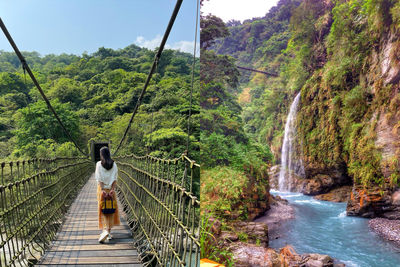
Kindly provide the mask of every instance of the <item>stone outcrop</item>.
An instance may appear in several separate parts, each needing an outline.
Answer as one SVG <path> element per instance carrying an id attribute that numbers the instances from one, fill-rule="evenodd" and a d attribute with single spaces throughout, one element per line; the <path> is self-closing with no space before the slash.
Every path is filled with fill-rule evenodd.
<path id="1" fill-rule="evenodd" d="M 281 265 L 279 254 L 274 250 L 270 248 L 267 248 L 254 245 L 241 243 L 238 243 L 234 245 L 236 246 L 232 246 L 231 250 L 234 255 L 235 266 L 238 267 L 280 267 Z"/>
<path id="2" fill-rule="evenodd" d="M 347 202 L 350 198 L 352 187 L 351 185 L 345 185 L 347 186 L 342 186 L 338 188 L 333 189 L 327 193 L 322 194 L 314 196 L 315 199 L 326 201 L 337 202 Z"/>
<path id="3" fill-rule="evenodd" d="M 268 231 L 268 225 L 262 222 L 238 222 L 233 225 L 235 232 L 239 233 L 244 234 L 246 238 L 246 242 L 252 244 L 257 244 L 266 247 L 268 247 L 269 240 Z"/>
<path id="4" fill-rule="evenodd" d="M 273 249 L 260 247 L 241 243 L 237 243 L 232 249 L 234 255 L 235 265 L 237 267 L 276 267 L 287 266 L 292 267 L 296 266 L 309 267 L 341 267 L 345 266 L 344 264 L 335 262 L 334 259 L 327 255 L 317 254 L 297 254 L 291 247 L 287 246 L 283 248 L 278 252 Z"/>
<path id="5" fill-rule="evenodd" d="M 278 189 L 278 184 L 280 168 L 280 165 L 275 165 L 270 168 L 269 168 L 268 172 L 270 188 L 274 189 Z"/>
<path id="6" fill-rule="evenodd" d="M 319 169 L 315 165 L 312 169 L 309 165 L 306 169 L 306 178 L 299 177 L 292 174 L 292 180 L 291 191 L 298 192 L 308 195 L 317 195 L 327 193 L 334 189 L 342 186 L 351 184 L 351 178 L 346 175 L 343 166 L 341 168 Z M 269 173 L 271 188 L 278 189 L 279 169 L 279 165 L 276 165 L 270 168 Z"/>
<path id="7" fill-rule="evenodd" d="M 263 216 L 256 219 L 255 222 L 262 222 L 268 225 L 268 235 L 270 239 L 276 239 L 280 237 L 282 232 L 281 227 L 282 229 L 282 223 L 288 220 L 295 218 L 295 212 L 293 206 L 289 205 L 287 200 L 283 199 L 278 196 L 271 196 L 270 202 L 272 207 Z"/>
<path id="8" fill-rule="evenodd" d="M 347 206 L 347 215 L 356 216 L 367 217 L 365 218 L 383 217 L 389 219 L 396 220 L 400 219 L 400 209 L 399 200 L 400 190 L 393 192 L 389 190 L 383 190 L 377 187 L 369 188 L 365 189 L 361 186 L 354 186 L 349 200 Z"/>
<path id="9" fill-rule="evenodd" d="M 230 223 L 228 228 L 231 230 L 221 230 L 222 226 L 221 222 L 217 219 L 213 218 L 209 218 L 209 224 L 211 227 L 211 232 L 216 239 L 223 241 L 225 246 L 230 246 L 231 243 L 238 242 L 245 242 L 251 244 L 256 244 L 263 247 L 268 247 L 269 242 L 268 233 L 268 225 L 263 222 L 246 222 L 242 221 L 234 222 Z"/>
<path id="10" fill-rule="evenodd" d="M 307 195 L 314 195 L 326 193 L 339 186 L 348 185 L 352 183 L 351 179 L 346 173 L 346 166 L 340 165 L 328 168 L 322 168 L 308 163 L 305 167 L 306 179 L 300 183 L 297 187 L 299 192 L 301 192 Z"/>

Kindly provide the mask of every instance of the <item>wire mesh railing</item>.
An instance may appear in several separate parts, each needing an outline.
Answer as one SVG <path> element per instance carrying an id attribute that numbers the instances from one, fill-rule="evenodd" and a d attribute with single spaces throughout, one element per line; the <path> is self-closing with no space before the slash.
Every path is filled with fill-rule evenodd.
<path id="1" fill-rule="evenodd" d="M 38 260 L 53 239 L 62 223 L 65 213 L 76 194 L 94 169 L 93 163 L 83 158 L 60 158 L 56 159 L 42 159 L 2 163 L 1 168 L 2 172 L 1 176 L 2 182 L 0 186 L 0 266 L 26 266 Z"/>
<path id="2" fill-rule="evenodd" d="M 199 215 L 200 201 L 194 192 L 198 192 L 200 173 L 200 166 L 185 156 L 171 160 L 160 159 L 149 156 L 138 157 L 134 155 L 115 158 L 119 169 L 118 194 L 119 198 L 124 208 L 133 236 L 134 243 L 145 266 L 199 266 L 200 256 L 199 229 Z"/>
<path id="3" fill-rule="evenodd" d="M 56 164 L 64 164 L 76 162 L 77 158 L 75 157 L 59 157 L 54 159 L 42 158 L 35 158 L 31 159 L 5 162 L 0 162 L 0 185 L 4 185 L 11 182 L 15 182 L 21 180 L 39 172 L 43 170 L 48 170 Z M 84 159 L 83 157 L 78 159 Z"/>

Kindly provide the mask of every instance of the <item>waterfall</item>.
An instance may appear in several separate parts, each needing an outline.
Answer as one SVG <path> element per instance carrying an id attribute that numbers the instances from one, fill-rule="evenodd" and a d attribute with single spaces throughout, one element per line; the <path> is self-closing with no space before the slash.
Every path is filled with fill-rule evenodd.
<path id="1" fill-rule="evenodd" d="M 279 174 L 279 191 L 290 191 L 293 180 L 293 174 L 304 178 L 304 168 L 301 156 L 294 157 L 296 140 L 296 127 L 295 123 L 298 106 L 300 99 L 300 91 L 296 96 L 290 107 L 289 113 L 287 119 L 285 126 L 284 133 L 284 137 L 281 154 L 281 166 Z"/>

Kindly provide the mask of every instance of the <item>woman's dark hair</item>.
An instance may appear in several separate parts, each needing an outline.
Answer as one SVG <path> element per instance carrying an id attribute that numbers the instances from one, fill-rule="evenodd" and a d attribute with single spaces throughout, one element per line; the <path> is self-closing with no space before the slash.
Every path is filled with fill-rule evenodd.
<path id="1" fill-rule="evenodd" d="M 105 146 L 100 149 L 100 154 L 101 164 L 105 169 L 110 170 L 113 166 L 114 161 L 112 160 L 110 155 L 110 151 L 108 147 Z"/>

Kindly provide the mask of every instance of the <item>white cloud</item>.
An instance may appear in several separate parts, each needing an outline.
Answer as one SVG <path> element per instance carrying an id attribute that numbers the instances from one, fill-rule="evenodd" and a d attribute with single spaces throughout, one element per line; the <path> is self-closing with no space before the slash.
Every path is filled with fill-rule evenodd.
<path id="1" fill-rule="evenodd" d="M 146 40 L 146 38 L 142 36 L 139 36 L 137 37 L 135 42 L 138 46 L 147 48 L 152 50 L 159 46 L 162 40 L 162 37 L 159 35 L 156 36 L 156 37 L 151 40 Z"/>
<path id="2" fill-rule="evenodd" d="M 159 46 L 162 40 L 162 36 L 161 35 L 157 35 L 156 37 L 150 40 L 148 40 L 144 37 L 142 36 L 138 36 L 135 41 L 135 44 L 141 47 L 144 47 L 152 50 Z M 178 50 L 182 52 L 193 53 L 193 48 L 194 42 L 192 41 L 187 41 L 183 40 L 176 42 L 172 43 L 168 43 L 168 41 L 165 47 L 165 48 L 170 49 Z M 197 43 L 196 56 L 199 56 L 199 43 Z"/>
<path id="3" fill-rule="evenodd" d="M 243 20 L 250 19 L 256 17 L 263 17 L 269 10 L 269 9 L 277 4 L 278 0 L 211 0 L 207 1 L 204 1 L 204 5 L 202 6 L 201 11 L 205 16 L 210 13 L 219 17 L 225 22 L 226 22 L 232 19 L 239 20 L 243 22 Z"/>

